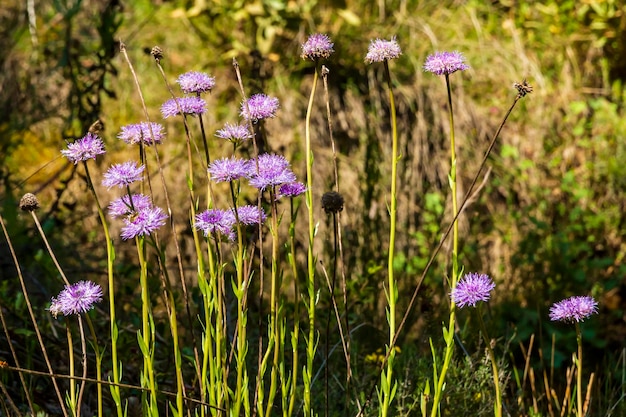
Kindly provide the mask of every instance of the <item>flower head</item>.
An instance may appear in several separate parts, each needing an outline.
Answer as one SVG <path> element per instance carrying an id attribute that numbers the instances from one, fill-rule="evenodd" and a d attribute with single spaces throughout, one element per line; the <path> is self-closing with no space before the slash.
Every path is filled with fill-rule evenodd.
<path id="1" fill-rule="evenodd" d="M 339 193 L 335 191 L 331 191 L 323 194 L 321 198 L 322 206 L 326 213 L 336 213 L 342 211 L 344 206 L 344 200 L 343 196 Z"/>
<path id="2" fill-rule="evenodd" d="M 257 162 L 251 161 L 251 175 L 249 184 L 258 189 L 263 190 L 269 187 L 279 186 L 288 183 L 292 183 L 296 181 L 296 176 L 291 170 L 289 162 L 282 155 L 270 154 L 266 154 L 258 155 Z M 258 173 L 256 168 L 258 165 Z"/>
<path id="3" fill-rule="evenodd" d="M 495 288 L 495 284 L 487 274 L 469 273 L 464 276 L 457 284 L 456 288 L 453 289 L 451 293 L 452 300 L 461 308 L 470 305 L 474 307 L 478 301 L 488 301 L 490 297 L 490 292 Z"/>
<path id="4" fill-rule="evenodd" d="M 167 100 L 161 107 L 161 111 L 163 118 L 169 118 L 180 114 L 179 105 L 183 114 L 192 115 L 198 115 L 203 114 L 207 111 L 205 99 L 195 96 L 188 97 L 182 97 Z"/>
<path id="5" fill-rule="evenodd" d="M 302 46 L 302 52 L 301 57 L 304 59 L 309 59 L 315 61 L 319 59 L 328 59 L 334 51 L 333 47 L 333 43 L 327 35 L 318 33 L 310 35 L 306 42 Z"/>
<path id="6" fill-rule="evenodd" d="M 552 321 L 577 322 L 583 321 L 591 315 L 597 313 L 598 309 L 598 303 L 590 296 L 574 296 L 555 303 L 551 306 L 549 316 Z"/>
<path id="7" fill-rule="evenodd" d="M 129 161 L 127 162 L 113 165 L 103 174 L 104 178 L 102 184 L 108 188 L 116 187 L 125 187 L 137 181 L 141 180 L 143 171 L 144 171 L 145 167 L 144 165 L 137 165 L 135 162 Z"/>
<path id="8" fill-rule="evenodd" d="M 392 59 L 397 59 L 402 53 L 401 49 L 394 36 L 391 40 L 375 39 L 370 44 L 365 59 L 366 62 L 370 64 L 376 62 L 381 62 Z"/>
<path id="9" fill-rule="evenodd" d="M 142 142 L 146 145 L 159 144 L 161 143 L 165 135 L 163 126 L 161 124 L 152 122 L 151 123 L 145 122 L 134 124 L 130 124 L 122 127 L 120 132 L 117 137 L 128 144 L 137 144 Z"/>
<path id="10" fill-rule="evenodd" d="M 463 71 L 471 68 L 465 64 L 465 57 L 459 52 L 455 51 L 453 52 L 437 52 L 428 56 L 424 65 L 424 70 L 438 75 L 448 75 L 458 71 Z"/>
<path id="11" fill-rule="evenodd" d="M 205 73 L 193 71 L 190 71 L 182 74 L 178 77 L 177 82 L 185 94 L 192 94 L 190 93 L 200 94 L 211 90 L 215 85 L 215 78 L 210 76 Z"/>
<path id="12" fill-rule="evenodd" d="M 79 162 L 85 161 L 89 159 L 95 159 L 97 155 L 103 154 L 105 153 L 103 141 L 96 135 L 92 133 L 87 133 L 84 137 L 70 144 L 68 144 L 67 149 L 61 150 L 62 155 L 66 157 L 76 165 Z"/>
<path id="13" fill-rule="evenodd" d="M 203 231 L 205 236 L 221 234 L 232 241 L 235 239 L 235 234 L 233 228 L 235 222 L 235 218 L 232 212 L 229 210 L 210 209 L 196 215 L 194 227 L 199 230 Z"/>
<path id="14" fill-rule="evenodd" d="M 268 96 L 264 94 L 254 94 L 247 100 L 247 104 L 242 102 L 240 113 L 246 120 L 250 119 L 254 122 L 256 122 L 263 119 L 275 117 L 276 113 L 279 108 L 279 100 L 274 97 Z"/>
<path id="15" fill-rule="evenodd" d="M 241 178 L 248 178 L 250 175 L 250 161 L 234 157 L 229 158 L 224 158 L 215 160 L 211 162 L 208 168 L 212 180 L 216 182 L 228 182 L 240 179 Z"/>
<path id="16" fill-rule="evenodd" d="M 86 312 L 93 308 L 94 304 L 101 301 L 103 294 L 100 286 L 90 281 L 80 281 L 76 283 L 65 287 L 56 298 L 52 298 L 50 306 L 48 310 L 52 313 L 55 318 L 60 313 L 66 316 L 73 314 L 78 314 Z"/>
<path id="17" fill-rule="evenodd" d="M 215 135 L 220 138 L 230 141 L 234 143 L 239 143 L 245 141 L 253 137 L 247 125 L 239 124 L 234 124 L 226 123 L 223 128 L 217 131 Z"/>
<path id="18" fill-rule="evenodd" d="M 306 191 L 306 185 L 302 183 L 298 182 L 293 182 L 295 183 L 290 183 L 282 184 L 279 188 L 278 192 L 279 196 L 291 197 L 295 197 L 302 194 Z"/>
<path id="19" fill-rule="evenodd" d="M 28 211 L 31 212 L 37 210 L 40 206 L 40 204 L 37 198 L 34 194 L 30 193 L 25 193 L 21 198 L 19 204 L 20 209 L 24 211 Z"/>
<path id="20" fill-rule="evenodd" d="M 122 239 L 126 240 L 141 236 L 149 235 L 164 225 L 166 220 L 168 217 L 160 207 L 147 207 L 137 212 L 136 216 L 131 216 L 124 220 L 126 224 L 121 231 L 121 235 Z"/>
<path id="21" fill-rule="evenodd" d="M 267 217 L 264 211 L 259 209 L 258 206 L 248 205 L 244 205 L 246 206 L 237 207 L 237 216 L 240 223 L 247 225 L 259 224 L 265 222 Z M 234 217 L 234 209 L 231 210 Z"/>
<path id="22" fill-rule="evenodd" d="M 126 217 L 133 216 L 146 209 L 152 207 L 152 203 L 150 197 L 142 194 L 133 194 L 130 196 L 127 194 L 111 202 L 108 207 L 109 213 L 113 218 Z"/>

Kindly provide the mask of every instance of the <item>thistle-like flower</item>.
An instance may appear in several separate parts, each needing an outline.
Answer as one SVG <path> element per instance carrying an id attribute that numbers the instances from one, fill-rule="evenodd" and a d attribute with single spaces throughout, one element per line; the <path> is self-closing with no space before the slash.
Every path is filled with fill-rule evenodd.
<path id="1" fill-rule="evenodd" d="M 254 94 L 247 101 L 247 107 L 245 102 L 241 104 L 240 115 L 246 120 L 250 119 L 254 122 L 257 122 L 263 119 L 275 117 L 276 113 L 279 108 L 279 99 L 263 94 Z"/>
<path id="2" fill-rule="evenodd" d="M 452 299 L 456 304 L 460 308 L 470 305 L 474 307 L 478 301 L 488 301 L 490 297 L 490 292 L 495 288 L 495 284 L 487 274 L 469 273 L 459 280 L 456 287 L 452 290 L 451 295 Z"/>
<path id="3" fill-rule="evenodd" d="M 199 94 L 211 91 L 215 84 L 215 78 L 210 76 L 206 73 L 193 71 L 189 71 L 179 76 L 177 82 L 185 94 Z"/>
<path id="4" fill-rule="evenodd" d="M 216 132 L 215 136 L 229 141 L 238 144 L 253 137 L 247 125 L 241 124 L 234 124 L 226 123 L 223 128 Z"/>
<path id="5" fill-rule="evenodd" d="M 169 216 L 159 207 L 148 207 L 138 211 L 135 216 L 130 216 L 123 221 L 127 224 L 121 229 L 121 235 L 122 239 L 126 240 L 141 236 L 150 235 L 165 224 L 166 220 Z"/>
<path id="6" fill-rule="evenodd" d="M 200 213 L 195 216 L 195 221 L 194 228 L 203 231 L 205 237 L 212 236 L 219 234 L 225 236 L 228 240 L 233 241 L 235 238 L 233 227 L 235 223 L 235 218 L 231 210 L 210 209 Z"/>
<path id="7" fill-rule="evenodd" d="M 208 170 L 212 180 L 216 182 L 228 182 L 237 180 L 243 178 L 248 178 L 251 172 L 250 161 L 234 157 L 228 158 L 224 158 L 216 160 L 210 163 Z"/>
<path id="8" fill-rule="evenodd" d="M 190 96 L 186 97 L 182 97 L 167 100 L 161 107 L 161 111 L 163 118 L 167 118 L 175 116 L 181 113 L 188 115 L 200 115 L 205 113 L 207 109 L 206 101 L 201 98 L 196 96 Z"/>
<path id="9" fill-rule="evenodd" d="M 116 186 L 121 188 L 129 185 L 137 181 L 141 180 L 143 171 L 144 171 L 145 167 L 144 165 L 137 165 L 135 162 L 129 161 L 128 162 L 112 165 L 104 174 L 102 184 L 109 189 Z"/>
<path id="10" fill-rule="evenodd" d="M 397 59 L 402 53 L 401 49 L 394 36 L 390 40 L 376 39 L 371 41 L 364 61 L 369 64 L 376 62 L 382 62 L 386 60 Z"/>
<path id="11" fill-rule="evenodd" d="M 122 127 L 120 132 L 117 137 L 128 144 L 137 144 L 141 142 L 149 146 L 155 143 L 158 144 L 162 143 L 165 136 L 164 128 L 161 124 L 152 122 L 150 123 L 142 122 L 135 124 L 130 124 Z"/>
<path id="12" fill-rule="evenodd" d="M 342 211 L 344 206 L 344 200 L 343 196 L 339 193 L 335 191 L 331 191 L 323 194 L 321 199 L 322 207 L 326 213 L 336 213 Z"/>
<path id="13" fill-rule="evenodd" d="M 577 322 L 581 322 L 593 314 L 598 313 L 598 303 L 590 296 L 574 296 L 555 303 L 551 306 L 549 316 L 552 321 Z"/>
<path id="14" fill-rule="evenodd" d="M 306 185 L 302 183 L 298 182 L 283 184 L 280 186 L 278 191 L 279 197 L 295 197 L 302 194 L 306 191 Z"/>
<path id="15" fill-rule="evenodd" d="M 301 57 L 304 59 L 309 59 L 315 61 L 322 59 L 328 59 L 334 51 L 333 47 L 333 43 L 327 35 L 318 33 L 310 35 L 306 42 L 302 44 L 302 50 Z"/>
<path id="16" fill-rule="evenodd" d="M 61 313 L 65 316 L 84 313 L 93 308 L 94 304 L 101 301 L 103 294 L 100 286 L 90 281 L 79 281 L 77 283 L 67 286 L 60 292 L 58 296 L 51 299 L 51 304 L 48 309 L 55 318 Z"/>
<path id="17" fill-rule="evenodd" d="M 237 215 L 239 223 L 247 225 L 261 224 L 264 223 L 267 217 L 264 211 L 256 206 L 250 205 L 244 205 L 246 206 L 237 207 Z M 234 209 L 231 209 L 233 216 L 234 218 Z"/>
<path id="18" fill-rule="evenodd" d="M 438 75 L 448 75 L 458 71 L 463 71 L 470 68 L 465 62 L 465 57 L 459 52 L 455 51 L 453 52 L 437 52 L 428 56 L 423 67 L 425 71 Z"/>
<path id="19" fill-rule="evenodd" d="M 34 194 L 30 193 L 27 193 L 22 196 L 19 203 L 19 206 L 21 210 L 31 212 L 37 210 L 40 206 L 39 202 L 37 198 Z"/>
<path id="20" fill-rule="evenodd" d="M 258 189 L 264 190 L 269 187 L 279 186 L 283 184 L 292 183 L 296 181 L 296 177 L 290 167 L 290 163 L 283 156 L 274 154 L 262 154 L 257 157 L 258 164 L 251 160 L 251 176 L 249 182 L 252 186 Z M 258 165 L 258 173 L 256 169 Z"/>
<path id="21" fill-rule="evenodd" d="M 79 162 L 85 161 L 89 159 L 95 159 L 97 155 L 103 154 L 105 153 L 103 141 L 96 135 L 92 133 L 87 133 L 85 136 L 71 144 L 68 144 L 67 149 L 61 150 L 62 155 L 66 157 L 76 165 Z"/>
<path id="22" fill-rule="evenodd" d="M 133 194 L 130 196 L 126 193 L 125 195 L 111 202 L 108 207 L 109 215 L 114 218 L 131 217 L 144 210 L 152 207 L 152 202 L 150 197 L 142 194 Z"/>

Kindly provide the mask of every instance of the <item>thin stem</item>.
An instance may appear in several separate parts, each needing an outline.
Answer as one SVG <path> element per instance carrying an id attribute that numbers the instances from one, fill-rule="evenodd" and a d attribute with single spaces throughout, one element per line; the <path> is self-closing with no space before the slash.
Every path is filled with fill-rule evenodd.
<path id="1" fill-rule="evenodd" d="M 87 378 L 87 354 L 85 336 L 84 328 L 82 320 L 82 316 L 78 315 L 79 335 L 80 335 L 81 347 L 83 378 Z M 86 382 L 83 380 L 81 383 L 78 396 L 77 405 L 77 417 L 80 417 L 81 411 L 81 405 L 85 387 Z"/>
<path id="2" fill-rule="evenodd" d="M 579 323 L 577 321 L 575 324 L 576 328 L 577 348 L 577 358 L 576 362 L 577 368 L 577 390 L 576 388 L 577 396 L 577 417 L 583 417 L 582 386 L 582 334 Z"/>
<path id="3" fill-rule="evenodd" d="M 70 385 L 69 402 L 69 406 L 72 412 L 75 417 L 79 417 L 79 411 L 77 411 L 76 388 L 75 382 L 73 378 L 75 375 L 75 368 L 73 348 L 73 344 L 72 335 L 69 323 L 66 319 L 65 321 L 66 327 L 66 333 L 68 345 L 69 367 Z"/>
<path id="4" fill-rule="evenodd" d="M 43 240 L 49 254 L 53 262 L 65 284 L 65 285 L 70 286 L 70 284 L 55 256 L 53 251 L 47 239 L 40 223 L 34 211 L 31 211 L 30 213 Z"/>
<path id="5" fill-rule="evenodd" d="M 502 398 L 500 390 L 498 366 L 491 340 L 488 336 L 482 313 L 482 302 L 478 307 L 478 315 L 481 331 L 492 366 L 492 370 L 495 393 L 494 413 L 495 417 L 502 417 Z"/>

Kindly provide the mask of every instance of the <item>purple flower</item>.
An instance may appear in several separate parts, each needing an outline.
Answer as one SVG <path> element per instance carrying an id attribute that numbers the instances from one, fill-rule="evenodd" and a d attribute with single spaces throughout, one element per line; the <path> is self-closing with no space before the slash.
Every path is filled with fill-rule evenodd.
<path id="1" fill-rule="evenodd" d="M 185 94 L 189 94 L 193 93 L 198 94 L 206 92 L 211 90 L 215 85 L 215 78 L 210 76 L 205 73 L 193 71 L 190 71 L 183 74 L 181 74 L 177 80 L 177 82 Z"/>
<path id="2" fill-rule="evenodd" d="M 145 122 L 134 124 L 130 124 L 122 127 L 120 133 L 116 136 L 128 144 L 137 144 L 143 141 L 145 145 L 160 144 L 165 136 L 163 125 L 152 122 L 151 123 Z"/>
<path id="3" fill-rule="evenodd" d="M 279 100 L 274 97 L 268 96 L 264 94 L 256 94 L 247 99 L 247 107 L 246 103 L 242 103 L 241 106 L 240 115 L 246 120 L 250 119 L 254 122 L 256 122 L 263 119 L 275 117 L 277 111 L 279 107 Z"/>
<path id="4" fill-rule="evenodd" d="M 132 197 L 127 194 L 111 202 L 108 207 L 109 213 L 113 218 L 126 217 L 131 216 L 148 208 L 152 207 L 152 203 L 150 197 L 142 194 L 132 194 Z"/>
<path id="5" fill-rule="evenodd" d="M 574 296 L 555 303 L 551 306 L 549 316 L 552 321 L 577 322 L 581 322 L 592 314 L 598 313 L 598 303 L 590 296 Z"/>
<path id="6" fill-rule="evenodd" d="M 66 316 L 73 314 L 77 314 L 84 313 L 92 309 L 94 304 L 101 301 L 103 294 L 100 286 L 90 281 L 80 281 L 76 283 L 65 287 L 56 298 L 52 297 L 50 306 L 48 309 L 55 318 L 60 313 Z"/>
<path id="7" fill-rule="evenodd" d="M 293 182 L 295 183 L 290 183 L 282 184 L 279 188 L 278 192 L 279 196 L 291 197 L 295 197 L 302 194 L 306 191 L 306 187 L 303 183 L 297 182 Z"/>
<path id="8" fill-rule="evenodd" d="M 240 159 L 235 157 L 225 158 L 216 160 L 210 163 L 208 170 L 211 176 L 211 179 L 217 182 L 228 182 L 243 178 L 248 178 L 250 175 L 251 166 L 249 160 Z"/>
<path id="9" fill-rule="evenodd" d="M 488 301 L 490 297 L 490 292 L 495 288 L 495 284 L 487 274 L 469 273 L 464 276 L 457 284 L 456 288 L 453 289 L 451 293 L 452 300 L 461 308 L 470 305 L 474 307 L 478 301 Z"/>
<path id="10" fill-rule="evenodd" d="M 230 210 L 209 209 L 196 215 L 195 220 L 194 228 L 203 231 L 206 238 L 210 235 L 219 234 L 223 235 L 232 241 L 235 239 L 235 234 L 233 228 L 235 221 L 233 214 Z"/>
<path id="11" fill-rule="evenodd" d="M 68 144 L 67 149 L 61 150 L 62 155 L 66 157 L 76 165 L 79 162 L 86 161 L 89 159 L 95 159 L 97 155 L 103 154 L 105 153 L 103 141 L 96 135 L 88 132 L 84 137 L 72 143 Z"/>
<path id="12" fill-rule="evenodd" d="M 161 107 L 161 111 L 163 118 L 169 118 L 180 114 L 179 105 L 183 114 L 196 115 L 204 114 L 206 111 L 206 103 L 202 98 L 195 96 L 189 97 L 182 97 L 167 100 Z"/>
<path id="13" fill-rule="evenodd" d="M 251 172 L 250 185 L 258 189 L 263 190 L 268 187 L 272 187 L 295 182 L 296 178 L 295 174 L 291 171 L 289 162 L 283 156 L 272 154 L 263 154 L 258 156 L 258 165 L 255 161 L 251 161 Z M 257 164 L 258 166 L 258 173 L 257 170 Z"/>
<path id="14" fill-rule="evenodd" d="M 395 37 L 392 37 L 389 41 L 381 39 L 374 39 L 370 44 L 365 59 L 366 63 L 382 62 L 386 60 L 395 59 L 399 57 L 402 53 L 401 49 L 397 42 Z"/>
<path id="15" fill-rule="evenodd" d="M 101 183 L 108 188 L 116 187 L 125 187 L 133 183 L 133 182 L 141 180 L 143 171 L 144 171 L 145 167 L 144 165 L 138 165 L 135 163 L 130 161 L 124 163 L 112 165 L 104 174 L 104 179 Z"/>
<path id="16" fill-rule="evenodd" d="M 148 207 L 137 212 L 136 216 L 132 216 L 124 220 L 126 224 L 123 228 L 122 226 L 121 235 L 122 239 L 126 240 L 141 236 L 149 235 L 164 225 L 166 220 L 168 217 L 160 207 Z"/>
<path id="17" fill-rule="evenodd" d="M 252 138 L 253 135 L 251 134 L 247 125 L 237 124 L 232 124 L 226 123 L 223 128 L 216 132 L 215 136 L 235 143 L 239 143 Z"/>
<path id="18" fill-rule="evenodd" d="M 264 211 L 259 209 L 258 206 L 248 205 L 244 205 L 246 206 L 237 207 L 237 215 L 240 223 L 247 225 L 259 224 L 265 222 L 267 217 Z M 231 209 L 231 211 L 234 217 L 234 209 Z"/>
<path id="19" fill-rule="evenodd" d="M 438 75 L 448 75 L 458 71 L 463 71 L 471 68 L 465 64 L 465 57 L 459 52 L 455 51 L 453 52 L 437 52 L 428 56 L 424 65 L 424 70 Z"/>
<path id="20" fill-rule="evenodd" d="M 302 52 L 301 57 L 304 59 L 309 59 L 315 61 L 319 59 L 328 59 L 334 51 L 333 47 L 334 45 L 326 34 L 311 34 L 306 42 L 302 46 Z"/>

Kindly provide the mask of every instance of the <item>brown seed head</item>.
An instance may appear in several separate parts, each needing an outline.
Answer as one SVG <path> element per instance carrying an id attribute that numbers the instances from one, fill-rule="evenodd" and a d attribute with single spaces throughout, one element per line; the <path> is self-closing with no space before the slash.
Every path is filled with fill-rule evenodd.
<path id="1" fill-rule="evenodd" d="M 30 193 L 27 193 L 23 195 L 23 196 L 20 200 L 19 206 L 21 210 L 31 212 L 39 208 L 40 206 L 37 198 L 34 194 Z"/>
<path id="2" fill-rule="evenodd" d="M 528 83 L 526 79 L 525 79 L 520 83 L 514 83 L 513 85 L 518 91 L 518 98 L 521 98 L 530 93 L 533 91 L 533 87 Z"/>
<path id="3" fill-rule="evenodd" d="M 152 47 L 151 54 L 157 62 L 161 60 L 163 57 L 163 53 L 162 49 L 158 46 Z"/>
<path id="4" fill-rule="evenodd" d="M 344 203 L 344 199 L 340 193 L 333 191 L 329 192 L 323 193 L 321 200 L 322 206 L 326 213 L 335 213 L 339 212 L 343 210 Z"/>

